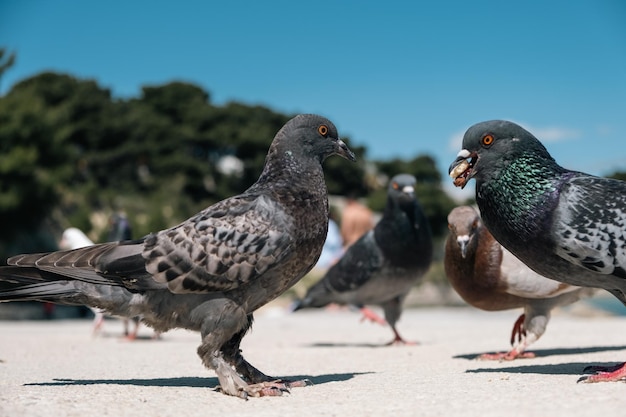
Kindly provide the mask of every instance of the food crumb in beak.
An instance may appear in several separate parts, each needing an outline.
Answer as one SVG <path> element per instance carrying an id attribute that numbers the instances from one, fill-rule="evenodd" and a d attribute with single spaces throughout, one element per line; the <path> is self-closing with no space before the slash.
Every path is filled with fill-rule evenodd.
<path id="1" fill-rule="evenodd" d="M 456 180 L 459 179 L 462 174 L 470 167 L 470 163 L 466 160 L 462 160 L 459 164 L 455 166 L 453 170 L 449 173 L 450 177 L 454 179 L 456 184 Z"/>

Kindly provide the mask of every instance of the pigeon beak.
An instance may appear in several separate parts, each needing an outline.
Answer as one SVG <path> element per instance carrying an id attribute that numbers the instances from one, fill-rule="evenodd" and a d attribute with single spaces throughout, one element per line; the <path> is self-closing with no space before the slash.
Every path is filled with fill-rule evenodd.
<path id="1" fill-rule="evenodd" d="M 471 152 L 465 149 L 462 149 L 453 163 L 449 166 L 449 174 L 453 181 L 455 186 L 464 188 L 468 181 L 474 176 L 475 172 L 473 169 L 478 158 L 476 152 Z"/>
<path id="2" fill-rule="evenodd" d="M 356 161 L 356 157 L 355 155 L 347 146 L 341 139 L 337 139 L 336 142 L 336 154 L 350 161 L 354 162 Z"/>
<path id="3" fill-rule="evenodd" d="M 468 235 L 462 235 L 457 237 L 457 243 L 459 246 L 461 250 L 461 254 L 464 259 L 466 258 L 468 244 L 470 239 Z"/>

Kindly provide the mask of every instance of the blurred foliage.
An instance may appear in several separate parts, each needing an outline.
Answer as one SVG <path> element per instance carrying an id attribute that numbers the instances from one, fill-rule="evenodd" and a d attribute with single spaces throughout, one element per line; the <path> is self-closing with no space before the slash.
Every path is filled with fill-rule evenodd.
<path id="1" fill-rule="evenodd" d="M 617 179 L 622 181 L 626 181 L 626 172 L 625 172 L 619 171 L 621 172 L 616 172 L 608 176 L 610 178 L 612 178 Z"/>
<path id="2" fill-rule="evenodd" d="M 210 94 L 197 85 L 181 82 L 143 87 L 140 96 L 126 99 L 113 98 L 109 90 L 98 85 L 94 80 L 78 79 L 70 75 L 46 72 L 20 81 L 0 100 L 0 256 L 4 257 L 19 252 L 54 249 L 54 240 L 65 227 L 74 226 L 81 228 L 96 242 L 105 239 L 108 219 L 115 211 L 124 210 L 132 224 L 135 237 L 172 226 L 212 203 L 245 190 L 257 179 L 273 136 L 292 115 L 278 113 L 268 108 L 233 102 L 218 106 L 211 103 Z M 409 172 L 418 178 L 417 194 L 437 233 L 443 233 L 446 215 L 455 203 L 442 191 L 440 175 L 432 157 L 418 156 L 410 160 L 365 161 L 366 147 L 350 145 L 360 161 L 351 164 L 340 158 L 330 158 L 324 163 L 329 194 L 364 196 L 373 210 L 384 208 L 386 181 L 398 172 Z M 229 159 L 241 163 L 226 169 L 221 165 Z M 2 67 L 4 51 L 0 49 L 0 72 L 11 66 Z"/>

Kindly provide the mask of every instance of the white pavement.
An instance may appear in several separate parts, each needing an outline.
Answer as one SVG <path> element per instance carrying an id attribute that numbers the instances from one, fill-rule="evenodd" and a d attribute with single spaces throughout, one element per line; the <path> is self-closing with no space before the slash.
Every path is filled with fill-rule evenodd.
<path id="1" fill-rule="evenodd" d="M 480 353 L 507 350 L 510 330 L 520 311 L 489 313 L 469 308 L 428 308 L 406 310 L 399 324 L 399 330 L 408 340 L 418 340 L 421 345 L 380 347 L 392 337 L 390 329 L 370 323 L 359 323 L 359 314 L 345 310 L 316 310 L 288 314 L 280 307 L 267 307 L 260 312 L 242 347 L 245 358 L 267 374 L 293 379 L 307 377 L 315 385 L 294 389 L 283 397 L 242 400 L 216 393 L 211 388 L 217 384 L 215 374 L 204 369 L 196 353 L 200 335 L 185 331 L 167 332 L 160 341 L 150 340 L 151 330 L 144 327 L 139 341 L 127 342 L 120 339 L 122 323 L 107 320 L 105 337 L 91 338 L 91 320 L 39 322 L 0 321 L 0 417 L 24 416 L 113 416 L 180 417 L 203 416 L 446 416 L 483 417 L 623 415 L 626 409 L 626 383 L 576 384 L 584 367 L 595 364 L 606 365 L 626 361 L 626 317 L 580 316 L 562 310 L 555 313 L 545 335 L 533 346 L 538 358 L 507 362 L 482 362 L 471 359 Z"/>

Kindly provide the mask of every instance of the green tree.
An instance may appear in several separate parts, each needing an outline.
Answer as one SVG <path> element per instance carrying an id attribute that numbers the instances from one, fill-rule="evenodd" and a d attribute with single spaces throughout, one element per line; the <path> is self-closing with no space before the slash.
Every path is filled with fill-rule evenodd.
<path id="1" fill-rule="evenodd" d="M 0 251 L 10 246 L 10 241 L 29 241 L 24 236 L 36 236 L 35 231 L 57 225 L 59 229 L 74 225 L 100 239 L 106 238 L 106 219 L 115 208 L 127 211 L 137 237 L 173 225 L 216 201 L 241 192 L 252 184 L 260 174 L 268 148 L 275 134 L 290 117 L 265 107 L 232 102 L 217 107 L 210 102 L 210 94 L 197 85 L 179 82 L 144 87 L 140 96 L 127 99 L 113 99 L 109 91 L 92 80 L 81 80 L 65 74 L 42 73 L 17 83 L 5 97 L 0 98 L 0 218 L 3 234 L 0 238 Z M 402 171 L 417 176 L 417 194 L 432 222 L 435 234 L 445 227 L 445 218 L 454 204 L 441 189 L 441 179 L 434 160 L 423 154 L 410 160 L 367 161 L 366 148 L 349 144 L 359 158 L 356 164 L 332 157 L 324 165 L 330 194 L 367 196 L 373 210 L 382 210 L 387 194 L 377 179 L 382 175 L 389 178 Z M 229 172 L 219 168 L 224 158 L 234 158 L 242 162 L 242 169 Z"/>
<path id="2" fill-rule="evenodd" d="M 617 179 L 622 181 L 626 181 L 626 172 L 622 171 L 618 171 L 608 176 L 610 178 L 612 178 Z"/>
<path id="3" fill-rule="evenodd" d="M 78 157 L 77 149 L 71 146 L 69 139 L 73 133 L 73 127 L 68 121 L 71 117 L 68 105 L 70 97 L 74 97 L 74 92 L 65 90 L 74 80 L 66 76 L 58 77 L 46 74 L 18 84 L 5 96 L 0 99 L 0 227 L 2 231 L 3 249 L 11 239 L 17 239 L 20 233 L 35 233 L 51 213 L 60 200 L 64 187 L 72 180 Z"/>

